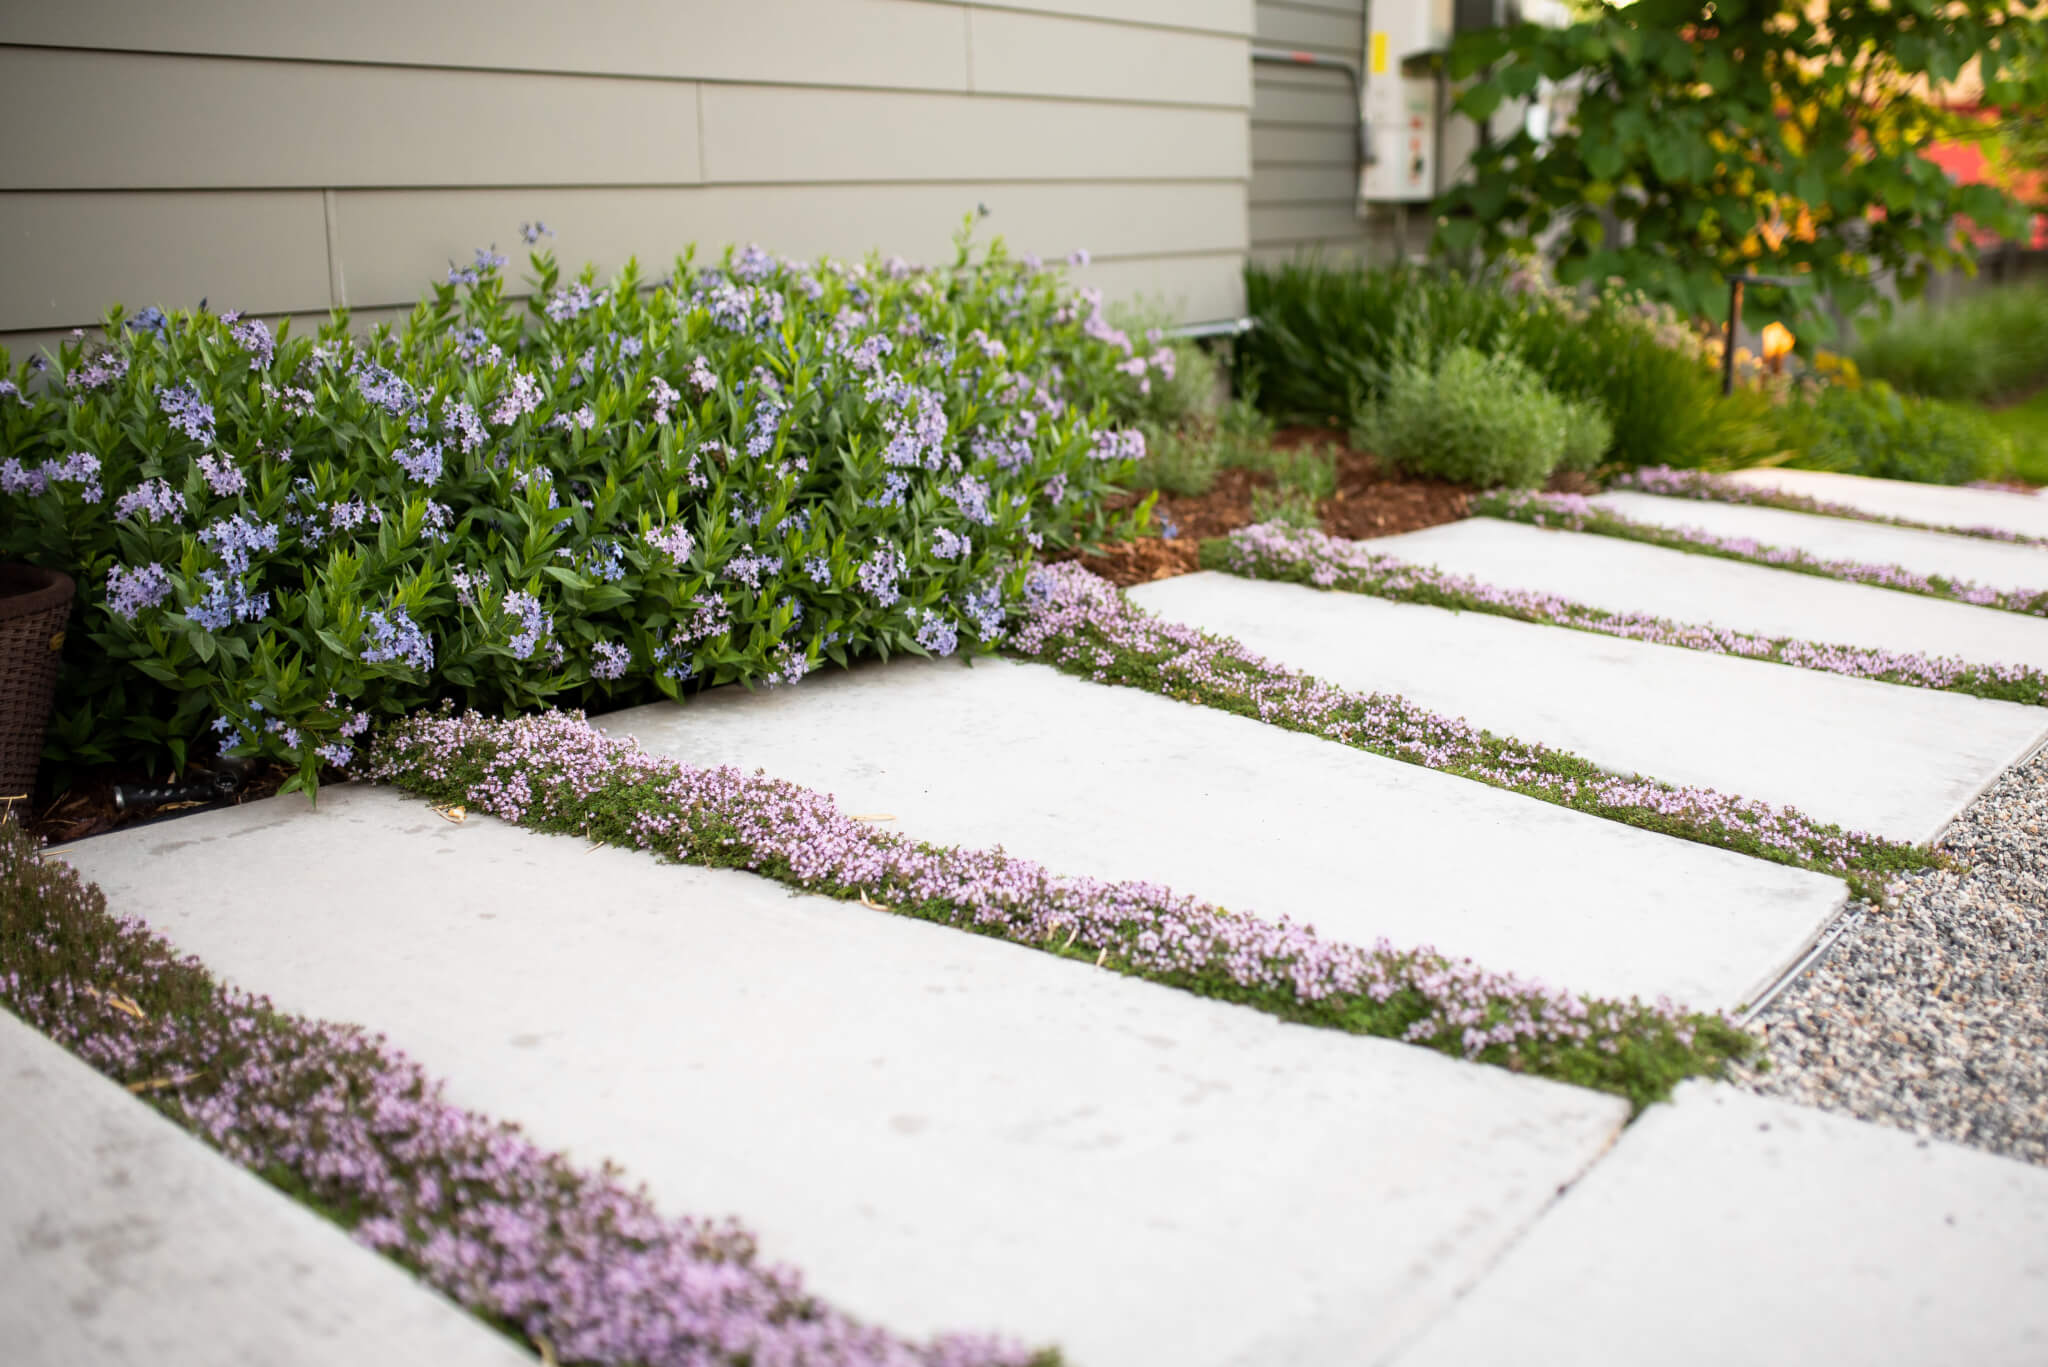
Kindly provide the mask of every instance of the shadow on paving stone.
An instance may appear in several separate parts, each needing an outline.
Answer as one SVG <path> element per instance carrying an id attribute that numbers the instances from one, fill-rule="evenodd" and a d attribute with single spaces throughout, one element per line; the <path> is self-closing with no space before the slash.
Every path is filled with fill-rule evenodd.
<path id="1" fill-rule="evenodd" d="M 1739 1070 L 1738 1079 L 1750 1089 L 2048 1167 L 2048 750 L 2003 775 L 1959 817 L 1937 846 L 1963 867 L 1900 876 L 1888 885 L 1890 907 L 1852 907 L 1853 923 L 1829 953 L 1789 987 L 1755 1022 L 1768 1031 L 1769 1071 Z"/>

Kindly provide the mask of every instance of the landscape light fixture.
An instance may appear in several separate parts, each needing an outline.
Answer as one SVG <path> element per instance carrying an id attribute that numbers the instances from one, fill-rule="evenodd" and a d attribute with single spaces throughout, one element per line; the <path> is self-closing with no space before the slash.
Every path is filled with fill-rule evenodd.
<path id="1" fill-rule="evenodd" d="M 1737 273 L 1726 276 L 1730 286 L 1730 299 L 1723 354 L 1723 396 L 1732 394 L 1734 383 L 1734 359 L 1745 285 L 1755 284 L 1790 287 L 1812 284 L 1810 276 L 1778 276 Z M 1785 350 L 1789 351 L 1791 335 L 1789 329 L 1782 329 L 1786 342 Z"/>

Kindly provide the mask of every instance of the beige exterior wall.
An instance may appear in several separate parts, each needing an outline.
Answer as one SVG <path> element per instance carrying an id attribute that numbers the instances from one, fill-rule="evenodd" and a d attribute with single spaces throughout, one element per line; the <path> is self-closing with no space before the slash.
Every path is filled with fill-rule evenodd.
<path id="1" fill-rule="evenodd" d="M 1357 203 L 1356 145 L 1359 112 L 1350 85 L 1341 72 L 1261 63 L 1254 68 L 1248 225 L 1251 256 L 1261 262 L 1280 262 L 1300 256 L 1386 260 L 1394 249 L 1387 211 L 1377 209 L 1373 221 L 1360 218 Z M 1363 65 L 1365 54 L 1366 0 L 1256 0 L 1255 37 L 1259 45 L 1308 52 Z M 1376 0 L 1379 4 L 1412 3 L 1416 0 Z M 1424 235 L 1420 213 L 1413 232 Z"/>
<path id="2" fill-rule="evenodd" d="M 1119 297 L 1148 296 L 1184 318 L 1220 317 L 1241 307 L 1251 149 L 1251 0 L 592 0 L 207 0 L 69 0 L 0 11 L 0 192 L 0 344 L 16 353 L 99 318 L 110 304 L 233 307 L 267 315 L 404 306 L 476 247 L 494 244 L 518 259 L 517 224 L 545 219 L 561 260 L 613 269 L 631 255 L 658 273 L 691 241 L 703 252 L 753 240 L 788 256 L 888 254 L 941 260 L 963 214 L 986 205 L 985 231 L 1048 257 L 1086 246 L 1095 261 L 1082 275 Z"/>

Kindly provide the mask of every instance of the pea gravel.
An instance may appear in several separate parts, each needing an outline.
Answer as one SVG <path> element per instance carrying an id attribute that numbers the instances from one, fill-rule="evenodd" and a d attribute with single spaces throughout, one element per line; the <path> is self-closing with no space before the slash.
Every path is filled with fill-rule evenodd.
<path id="1" fill-rule="evenodd" d="M 2048 1167 L 2048 750 L 2004 775 L 1963 813 L 1937 845 L 1958 867 L 1901 874 L 1888 882 L 1889 906 L 1852 906 L 1839 941 L 1762 1012 L 1754 1025 L 1767 1031 L 1768 1069 L 1739 1068 L 1737 1080 L 1760 1092 Z"/>

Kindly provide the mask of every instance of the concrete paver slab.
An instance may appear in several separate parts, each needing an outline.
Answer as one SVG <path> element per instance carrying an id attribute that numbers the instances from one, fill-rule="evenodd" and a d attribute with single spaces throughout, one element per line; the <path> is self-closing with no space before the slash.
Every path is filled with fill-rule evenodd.
<path id="1" fill-rule="evenodd" d="M 333 1225 L 217 1154 L 2 1008 L 0 1011 L 0 1359 L 25 1367 L 353 1367 L 368 1363 L 432 1363 L 460 1367 L 519 1367 L 532 1357 Z"/>
<path id="2" fill-rule="evenodd" d="M 663 866 L 650 857 L 473 818 L 458 827 L 391 789 L 324 788 L 315 812 L 294 796 L 90 840 L 63 851 L 124 913 L 140 915 L 219 971 L 298 1011 L 372 1025 L 449 1084 L 450 1099 L 509 1120 L 587 1163 L 614 1158 L 671 1213 L 736 1214 L 761 1236 L 765 1256 L 801 1267 L 813 1292 L 903 1333 L 987 1328 L 1064 1345 L 1076 1367 L 1293 1363 L 1351 1367 L 1434 1317 L 1611 1142 L 1627 1111 L 1618 1099 L 1449 1059 L 1415 1047 L 1312 1029 L 952 929 L 787 891 L 743 872 Z"/>
<path id="3" fill-rule="evenodd" d="M 1644 612 L 1683 622 L 1814 641 L 2048 669 L 2048 620 L 1646 545 L 1612 537 L 1536 528 L 1489 518 L 1476 518 L 1370 542 L 1375 550 L 1505 587 L 1545 591 L 1612 611 Z"/>
<path id="4" fill-rule="evenodd" d="M 1571 750 L 1607 767 L 1792 806 L 1821 819 L 1901 840 L 1929 842 L 2004 768 L 2027 757 L 2048 735 L 2048 710 L 1881 683 L 1494 617 L 1205 572 L 1139 586 L 1129 596 L 1165 618 L 1234 637 L 1273 660 L 1358 692 L 1393 692 L 1432 709 L 1517 738 Z"/>
<path id="5" fill-rule="evenodd" d="M 890 828 L 941 843 L 1004 848 L 1063 873 L 1153 881 L 1233 908 L 1295 920 L 1352 943 L 1428 944 L 1491 967 L 1602 995 L 1670 998 L 1707 1009 L 1745 1003 L 1797 957 L 1847 895 L 1841 881 L 1677 840 L 1226 713 L 1074 678 L 1037 663 L 902 660 L 810 677 L 800 688 L 747 693 L 735 688 L 606 715 L 597 724 L 694 763 L 732 763 L 834 793 L 848 812 L 894 814 Z"/>
<path id="6" fill-rule="evenodd" d="M 2048 502 L 2035 495 L 2006 491 L 1935 485 L 1825 472 L 1778 468 L 1743 470 L 1728 477 L 1753 487 L 1773 489 L 1852 507 L 1884 516 L 1900 517 L 1936 525 L 1967 528 L 1990 527 L 2027 535 L 2048 537 Z"/>
<path id="7" fill-rule="evenodd" d="M 1923 575 L 1941 575 L 2003 590 L 2048 588 L 2048 549 L 1765 507 L 1718 503 L 1618 491 L 1593 498 L 1593 504 L 1634 520 L 1663 526 L 1701 529 L 1721 537 L 1750 538 L 1765 544 L 1799 549 L 1817 557 L 1902 567 Z"/>
<path id="8" fill-rule="evenodd" d="M 1495 1362 L 1564 1367 L 1784 1365 L 2035 1367 L 2048 1359 L 2048 1170 L 1718 1086 L 1690 1082 L 1632 1126 L 1615 1148 L 1446 1319 L 1394 1359 L 1399 1367 L 1454 1367 Z"/>

